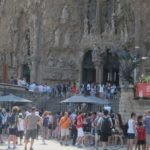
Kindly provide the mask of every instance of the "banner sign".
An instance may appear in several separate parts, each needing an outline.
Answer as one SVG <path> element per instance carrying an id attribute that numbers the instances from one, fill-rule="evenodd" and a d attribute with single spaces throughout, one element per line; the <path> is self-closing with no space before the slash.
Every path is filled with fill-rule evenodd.
<path id="1" fill-rule="evenodd" d="M 136 97 L 141 97 L 139 98 L 145 97 L 146 98 L 150 98 L 150 83 L 137 83 L 136 86 Z"/>

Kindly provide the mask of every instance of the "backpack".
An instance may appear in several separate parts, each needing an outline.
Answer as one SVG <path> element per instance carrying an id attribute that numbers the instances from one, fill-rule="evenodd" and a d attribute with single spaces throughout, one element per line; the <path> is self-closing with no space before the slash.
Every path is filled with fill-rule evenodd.
<path id="1" fill-rule="evenodd" d="M 2 115 L 0 115 L 0 128 L 2 126 L 3 120 Z"/>
<path id="2" fill-rule="evenodd" d="M 8 119 L 8 124 L 12 127 L 18 126 L 17 125 L 17 115 L 16 114 L 12 114 Z"/>
<path id="3" fill-rule="evenodd" d="M 101 133 L 104 134 L 111 135 L 111 125 L 110 118 L 109 117 L 105 118 L 103 117 L 102 123 L 101 126 Z"/>
<path id="4" fill-rule="evenodd" d="M 49 125 L 49 118 L 48 117 L 44 117 L 43 121 L 43 125 L 44 127 L 48 127 Z"/>

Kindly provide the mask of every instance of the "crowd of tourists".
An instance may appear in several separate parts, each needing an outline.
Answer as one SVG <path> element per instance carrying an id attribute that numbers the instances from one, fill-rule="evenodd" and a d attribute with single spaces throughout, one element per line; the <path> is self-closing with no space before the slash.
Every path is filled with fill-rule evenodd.
<path id="1" fill-rule="evenodd" d="M 95 96 L 100 97 L 109 98 L 116 94 L 119 89 L 114 83 L 111 83 L 109 82 L 104 85 L 104 84 L 85 83 L 83 83 L 85 84 L 77 82 L 71 83 L 58 83 L 54 85 L 42 84 L 38 84 L 34 82 L 32 83 L 27 83 L 25 79 L 24 78 L 22 79 L 14 80 L 13 77 L 10 81 L 11 84 L 15 84 L 21 87 L 25 87 L 29 92 L 34 93 L 44 93 L 49 94 L 52 96 L 58 97 L 63 97 L 65 98 L 72 95 L 78 94 Z"/>
<path id="2" fill-rule="evenodd" d="M 137 117 L 135 113 L 131 113 L 131 118 L 125 123 L 123 123 L 122 119 L 120 114 L 110 114 L 108 110 L 105 109 L 103 112 L 94 112 L 84 113 L 80 112 L 76 113 L 68 113 L 68 112 L 52 114 L 50 111 L 38 112 L 35 107 L 32 107 L 30 111 L 24 110 L 26 111 L 21 111 L 18 106 L 14 106 L 11 111 L 3 109 L 0 109 L 0 142 L 3 143 L 5 134 L 8 135 L 8 149 L 12 148 L 16 149 L 17 144 L 21 145 L 24 144 L 24 149 L 26 150 L 30 147 L 30 150 L 33 150 L 34 140 L 41 137 L 41 143 L 44 144 L 53 138 L 54 138 L 62 145 L 69 146 L 70 144 L 80 148 L 92 146 L 97 150 L 101 147 L 104 150 L 106 150 L 108 145 L 121 145 L 123 148 L 126 144 L 127 150 L 133 150 L 133 146 L 139 150 L 149 150 L 150 146 L 150 110 L 146 111 L 143 116 L 138 116 Z M 30 140 L 30 146 L 28 146 L 29 142 Z"/>

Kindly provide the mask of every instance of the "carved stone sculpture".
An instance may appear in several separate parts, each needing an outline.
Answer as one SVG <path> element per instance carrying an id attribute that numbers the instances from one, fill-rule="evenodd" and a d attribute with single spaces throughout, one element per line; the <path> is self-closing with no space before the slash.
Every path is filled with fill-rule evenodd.
<path id="1" fill-rule="evenodd" d="M 69 14 L 68 7 L 66 4 L 63 8 L 61 18 L 61 23 L 66 23 L 67 22 L 69 18 Z"/>
<path id="2" fill-rule="evenodd" d="M 84 36 L 87 36 L 88 34 L 89 27 L 88 26 L 88 19 L 86 17 L 84 20 Z"/>
<path id="3" fill-rule="evenodd" d="M 60 38 L 61 32 L 59 28 L 55 31 L 55 41 L 54 46 L 59 46 Z"/>

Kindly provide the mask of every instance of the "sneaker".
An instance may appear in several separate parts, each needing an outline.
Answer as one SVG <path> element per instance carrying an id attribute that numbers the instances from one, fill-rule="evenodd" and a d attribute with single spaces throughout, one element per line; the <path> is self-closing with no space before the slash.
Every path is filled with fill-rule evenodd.
<path id="1" fill-rule="evenodd" d="M 7 149 L 8 150 L 10 150 L 11 149 L 9 145 Z"/>
<path id="2" fill-rule="evenodd" d="M 16 149 L 16 146 L 13 146 L 13 149 Z"/>
<path id="3" fill-rule="evenodd" d="M 65 146 L 69 146 L 66 142 Z"/>
<path id="4" fill-rule="evenodd" d="M 30 148 L 30 150 L 35 150 L 32 148 Z"/>
<path id="5" fill-rule="evenodd" d="M 76 143 L 75 146 L 78 146 L 80 144 Z"/>

